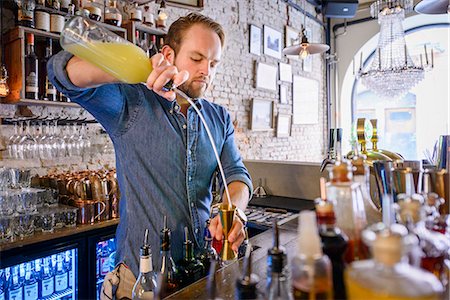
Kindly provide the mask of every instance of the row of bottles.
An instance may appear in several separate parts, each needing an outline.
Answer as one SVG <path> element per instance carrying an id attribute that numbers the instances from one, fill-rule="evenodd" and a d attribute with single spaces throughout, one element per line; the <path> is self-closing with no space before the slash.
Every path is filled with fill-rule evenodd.
<path id="1" fill-rule="evenodd" d="M 116 242 L 115 237 L 107 240 L 98 242 L 96 245 L 96 273 L 97 295 L 98 300 L 100 295 L 102 285 L 105 277 L 108 273 L 114 269 L 115 265 Z"/>
<path id="2" fill-rule="evenodd" d="M 0 270 L 0 299 L 10 299 L 15 300 L 30 299 L 45 299 L 59 295 L 59 299 L 75 299 L 75 250 L 74 249 L 63 252 L 17 265 Z"/>
<path id="3" fill-rule="evenodd" d="M 35 36 L 31 33 L 27 33 L 26 38 L 26 54 L 24 58 L 25 62 L 25 99 L 70 102 L 70 99 L 58 91 L 48 78 L 47 73 L 47 62 L 53 54 L 53 40 L 49 38 L 46 39 L 45 55 L 43 57 L 39 57 L 36 53 L 35 48 Z"/>
<path id="4" fill-rule="evenodd" d="M 167 218 L 165 215 L 164 220 L 163 228 L 160 233 L 160 251 L 159 270 L 155 271 L 153 267 L 152 254 L 148 241 L 148 230 L 145 231 L 144 241 L 140 251 L 140 272 L 132 291 L 132 295 L 133 299 L 149 299 L 156 298 L 161 299 L 173 293 L 183 287 L 193 283 L 206 275 L 209 270 L 210 262 L 218 260 L 218 256 L 212 245 L 212 238 L 208 228 L 208 224 L 206 224 L 204 236 L 204 247 L 196 257 L 194 254 L 194 246 L 189 237 L 189 231 L 187 227 L 184 228 L 185 232 L 185 240 L 183 244 L 184 255 L 182 260 L 176 265 L 171 254 L 171 231 L 167 224 Z"/>
<path id="5" fill-rule="evenodd" d="M 165 11 L 165 3 L 160 5 L 157 16 L 153 13 L 151 4 L 139 6 L 137 2 L 133 3 L 123 0 L 109 0 L 105 1 L 93 0 L 15 0 L 16 6 L 16 20 L 18 25 L 35 28 L 56 33 L 60 33 L 64 24 L 65 16 L 72 16 L 75 14 L 87 15 L 92 20 L 120 27 L 124 23 L 131 21 L 138 22 L 151 27 L 166 28 L 167 13 Z"/>

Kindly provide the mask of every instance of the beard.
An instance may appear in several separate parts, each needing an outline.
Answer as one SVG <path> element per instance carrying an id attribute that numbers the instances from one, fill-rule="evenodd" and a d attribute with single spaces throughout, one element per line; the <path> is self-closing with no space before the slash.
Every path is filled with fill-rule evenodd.
<path id="1" fill-rule="evenodd" d="M 182 91 L 187 94 L 190 98 L 194 98 L 194 99 L 203 97 L 203 96 L 208 88 L 209 87 L 209 83 L 207 83 L 203 85 L 196 83 L 192 81 L 187 81 L 180 85 L 179 88 Z"/>

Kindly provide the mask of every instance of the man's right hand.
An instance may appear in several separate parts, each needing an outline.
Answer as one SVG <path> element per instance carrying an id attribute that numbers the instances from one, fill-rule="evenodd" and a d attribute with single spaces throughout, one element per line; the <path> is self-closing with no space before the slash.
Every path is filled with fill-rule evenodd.
<path id="1" fill-rule="evenodd" d="M 152 90 L 161 96 L 169 100 L 169 101 L 173 101 L 176 97 L 175 91 L 167 91 L 163 90 L 164 85 L 166 85 L 171 79 L 173 82 L 173 86 L 179 86 L 189 78 L 189 73 L 186 71 L 178 71 L 177 67 L 176 67 L 168 62 L 161 53 L 159 53 L 151 57 L 151 61 L 153 69 L 148 78 L 146 83 L 148 88 Z"/>

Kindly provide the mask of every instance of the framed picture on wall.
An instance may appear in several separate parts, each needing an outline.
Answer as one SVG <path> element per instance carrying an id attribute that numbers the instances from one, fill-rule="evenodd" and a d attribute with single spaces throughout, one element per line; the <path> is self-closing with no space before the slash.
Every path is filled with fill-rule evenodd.
<path id="1" fill-rule="evenodd" d="M 249 45 L 250 53 L 254 54 L 259 56 L 261 53 L 261 35 L 262 31 L 261 28 L 251 24 L 250 27 L 249 41 Z"/>
<path id="2" fill-rule="evenodd" d="M 288 47 L 299 43 L 299 37 L 300 31 L 295 29 L 292 27 L 286 25 L 285 30 L 285 41 L 286 47 Z"/>
<path id="3" fill-rule="evenodd" d="M 265 131 L 273 129 L 273 120 L 274 102 L 270 100 L 252 99 L 251 109 L 250 124 L 250 129 L 254 131 Z"/>
<path id="4" fill-rule="evenodd" d="M 291 132 L 291 117 L 290 115 L 282 114 L 278 114 L 277 121 L 277 127 L 276 136 L 279 137 L 289 137 Z"/>
<path id="5" fill-rule="evenodd" d="M 270 65 L 262 63 L 257 63 L 256 68 L 256 75 L 255 86 L 256 88 L 265 89 L 273 91 L 277 91 L 277 67 L 275 66 Z"/>
<path id="6" fill-rule="evenodd" d="M 292 66 L 289 64 L 281 63 L 280 61 L 279 66 L 280 81 L 288 82 L 292 82 Z"/>
<path id="7" fill-rule="evenodd" d="M 189 9 L 195 8 L 202 9 L 204 6 L 204 0 L 167 0 L 167 1 L 170 5 L 175 6 L 186 8 L 191 8 Z"/>
<path id="8" fill-rule="evenodd" d="M 288 104 L 288 95 L 287 97 L 288 90 L 287 86 L 283 85 L 280 85 L 280 103 L 283 104 Z"/>
<path id="9" fill-rule="evenodd" d="M 275 58 L 281 59 L 282 41 L 281 33 L 270 27 L 266 25 L 264 25 L 264 54 L 266 54 Z"/>

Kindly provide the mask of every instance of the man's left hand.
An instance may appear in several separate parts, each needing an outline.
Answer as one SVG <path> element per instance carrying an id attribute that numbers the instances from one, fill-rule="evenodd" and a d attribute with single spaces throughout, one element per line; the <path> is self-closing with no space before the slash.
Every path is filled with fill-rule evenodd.
<path id="1" fill-rule="evenodd" d="M 233 252 L 238 252 L 239 247 L 245 239 L 245 231 L 244 226 L 241 220 L 235 215 L 233 219 L 233 224 L 228 236 L 228 241 L 231 243 Z M 221 242 L 223 236 L 222 225 L 220 219 L 220 215 L 216 215 L 211 221 L 209 228 L 212 237 Z"/>

